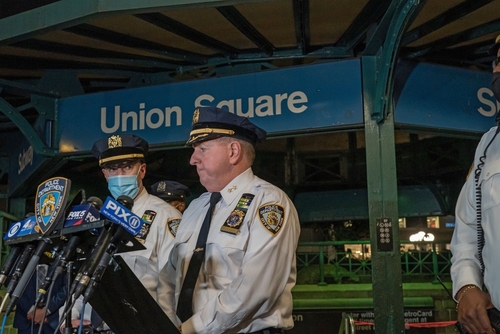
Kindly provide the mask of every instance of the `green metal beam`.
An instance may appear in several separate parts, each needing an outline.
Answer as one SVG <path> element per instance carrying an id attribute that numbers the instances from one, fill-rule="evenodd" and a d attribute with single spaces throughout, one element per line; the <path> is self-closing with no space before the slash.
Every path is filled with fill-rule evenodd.
<path id="1" fill-rule="evenodd" d="M 119 1 L 111 0 L 62 0 L 57 2 L 36 8 L 19 14 L 10 16 L 0 20 L 0 45 L 6 45 L 12 43 L 21 41 L 30 37 L 65 28 L 119 12 L 127 13 L 131 14 L 162 11 L 176 7 L 176 8 L 192 6 L 213 6 L 232 5 L 242 3 L 259 2 L 255 0 L 248 1 L 242 0 L 223 1 L 219 0 L 123 0 Z"/>
<path id="2" fill-rule="evenodd" d="M 15 108 L 2 98 L 0 98 L 0 111 L 8 117 L 19 129 L 31 144 L 36 153 L 43 155 L 50 156 L 55 156 L 56 150 L 52 148 L 46 146 L 42 140 L 39 135 L 31 125 L 21 113 Z"/>
<path id="3" fill-rule="evenodd" d="M 351 309 L 369 309 L 373 308 L 373 298 L 327 298 L 329 299 L 321 298 L 293 298 L 293 307 L 294 311 L 303 310 L 315 310 L 336 309 L 345 311 Z M 411 307 L 434 307 L 434 301 L 432 297 L 404 297 L 404 307 L 410 308 Z"/>
<path id="4" fill-rule="evenodd" d="M 401 334 L 405 332 L 404 323 L 404 308 L 402 284 L 398 214 L 397 180 L 396 167 L 392 91 L 394 79 L 393 75 L 403 33 L 425 2 L 417 0 L 392 0 L 386 13 L 368 42 L 362 57 L 362 72 L 365 132 L 370 231 L 372 250 L 372 277 L 375 324 L 375 333 L 380 334 Z M 389 222 L 390 226 L 385 233 L 389 232 L 391 238 L 381 237 L 380 222 Z"/>

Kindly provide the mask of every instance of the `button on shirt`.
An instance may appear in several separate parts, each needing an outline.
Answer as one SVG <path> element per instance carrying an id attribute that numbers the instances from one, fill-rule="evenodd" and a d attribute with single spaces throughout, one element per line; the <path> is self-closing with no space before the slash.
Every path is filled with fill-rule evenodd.
<path id="1" fill-rule="evenodd" d="M 476 197 L 474 174 L 486 147 L 495 134 L 496 126 L 483 136 L 476 149 L 473 168 L 462 189 L 456 204 L 455 228 L 450 247 L 453 254 L 452 260 L 451 275 L 453 283 L 453 295 L 455 296 L 459 289 L 467 284 L 474 284 L 480 287 L 484 284 L 478 259 L 477 238 Z M 485 266 L 484 283 L 491 295 L 492 303 L 500 310 L 500 286 L 498 282 L 500 275 L 500 245 L 498 241 L 500 237 L 500 223 L 498 217 L 500 217 L 500 133 L 493 141 L 486 153 L 487 158 L 481 169 L 480 183 L 481 187 L 482 227 L 484 232 L 485 244 L 482 254 Z"/>
<path id="2" fill-rule="evenodd" d="M 296 260 L 295 255 L 300 229 L 298 215 L 292 202 L 284 192 L 275 186 L 257 177 L 250 168 L 233 180 L 221 192 L 222 198 L 215 208 L 207 240 L 205 260 L 202 266 L 193 297 L 193 316 L 182 325 L 182 333 L 243 333 L 252 332 L 271 327 L 286 329 L 293 327 L 292 312 L 292 296 L 291 292 L 296 280 Z M 209 206 L 210 193 L 205 193 L 193 201 L 184 213 L 167 266 L 167 277 L 169 284 L 167 296 L 170 309 L 167 313 L 174 323 L 181 324 L 175 313 L 175 309 L 180 291 L 198 236 L 205 215 Z M 221 231 L 221 227 L 235 208 L 244 193 L 255 194 L 237 235 Z M 260 219 L 260 212 L 269 205 L 275 205 L 283 208 L 281 228 L 276 227 L 272 233 Z"/>

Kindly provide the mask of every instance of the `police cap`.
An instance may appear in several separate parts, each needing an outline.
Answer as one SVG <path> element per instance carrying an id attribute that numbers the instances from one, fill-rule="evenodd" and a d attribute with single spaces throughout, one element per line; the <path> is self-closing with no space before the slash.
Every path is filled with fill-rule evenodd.
<path id="1" fill-rule="evenodd" d="M 174 181 L 164 180 L 157 182 L 151 186 L 151 193 L 156 196 L 160 197 L 166 201 L 170 201 L 175 200 L 185 201 L 186 197 L 190 196 L 191 193 L 188 187 L 178 182 Z"/>
<path id="2" fill-rule="evenodd" d="M 186 145 L 191 145 L 197 142 L 205 141 L 225 136 L 241 139 L 251 143 L 254 145 L 258 142 L 263 141 L 266 137 L 266 131 L 251 123 L 248 118 L 236 115 L 226 110 L 215 107 L 197 107 L 193 113 L 192 130 Z"/>
<path id="3" fill-rule="evenodd" d="M 137 136 L 128 134 L 117 134 L 99 140 L 95 142 L 92 148 L 92 153 L 99 161 L 99 166 L 104 167 L 126 161 L 144 159 L 149 147 L 148 143 L 143 139 Z"/>
<path id="4" fill-rule="evenodd" d="M 495 43 L 488 51 L 489 54 L 492 55 L 496 56 L 497 55 L 497 51 L 500 45 L 500 35 L 498 35 L 495 40 Z"/>

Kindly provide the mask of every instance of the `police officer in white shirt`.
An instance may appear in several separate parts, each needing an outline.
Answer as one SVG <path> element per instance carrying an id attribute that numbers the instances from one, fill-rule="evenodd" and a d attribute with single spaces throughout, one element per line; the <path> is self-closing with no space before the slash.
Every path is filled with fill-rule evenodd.
<path id="1" fill-rule="evenodd" d="M 108 188 L 114 198 L 125 195 L 135 200 L 132 211 L 143 219 L 144 223 L 141 231 L 136 237 L 147 249 L 123 253 L 120 255 L 138 278 L 150 294 L 158 303 L 163 310 L 167 310 L 166 299 L 162 297 L 165 293 L 166 283 L 165 277 L 161 275 L 161 270 L 168 261 L 168 256 L 173 245 L 182 214 L 171 205 L 159 198 L 149 194 L 143 184 L 143 180 L 146 174 L 146 168 L 145 157 L 148 150 L 148 143 L 143 139 L 137 136 L 128 134 L 117 134 L 102 139 L 95 142 L 92 149 L 92 154 L 99 160 L 99 164 L 108 183 Z M 77 327 L 80 318 L 81 304 L 77 302 L 72 310 L 73 327 Z M 90 324 L 90 306 L 86 306 L 84 319 L 84 324 Z"/>
<path id="2" fill-rule="evenodd" d="M 453 282 L 453 294 L 457 304 L 458 320 L 469 333 L 485 333 L 490 334 L 500 332 L 500 327 L 495 331 L 491 326 L 487 311 L 500 318 L 500 283 L 500 256 L 498 247 L 500 235 L 500 189 L 499 185 L 500 169 L 500 127 L 494 126 L 482 138 L 476 149 L 473 165 L 457 201 L 455 218 L 456 224 L 450 247 L 453 254 L 452 260 L 451 275 Z M 500 34 L 489 52 L 495 56 L 493 67 L 492 90 L 496 99 L 500 102 Z M 497 114 L 497 124 L 500 119 Z M 486 288 L 483 292 L 483 283 Z"/>
<path id="3" fill-rule="evenodd" d="M 187 144 L 194 148 L 189 164 L 196 166 L 201 183 L 208 191 L 192 202 L 184 213 L 166 269 L 169 283 L 167 294 L 169 309 L 167 314 L 183 334 L 198 333 L 259 333 L 263 334 L 280 333 L 293 327 L 292 312 L 292 289 L 296 281 L 296 249 L 300 231 L 298 216 L 292 201 L 282 190 L 254 175 L 251 167 L 255 157 L 255 144 L 265 138 L 266 132 L 253 124 L 245 117 L 238 116 L 216 107 L 199 107 L 194 112 L 192 130 Z M 221 196 L 214 209 L 206 241 L 198 248 L 200 232 L 209 206 L 209 198 L 218 192 Z M 191 265 L 199 252 L 204 253 L 200 270 L 190 270 Z M 187 287 L 190 280 L 196 284 L 191 288 Z M 195 272 L 194 282 L 188 272 Z"/>

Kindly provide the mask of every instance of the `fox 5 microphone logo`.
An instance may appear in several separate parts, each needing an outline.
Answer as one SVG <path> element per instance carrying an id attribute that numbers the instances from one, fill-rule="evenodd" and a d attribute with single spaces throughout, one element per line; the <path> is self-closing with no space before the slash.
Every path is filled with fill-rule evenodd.
<path id="1" fill-rule="evenodd" d="M 101 209 L 100 213 L 113 222 L 118 224 L 127 230 L 127 232 L 135 236 L 139 233 L 143 223 L 142 219 L 110 197 L 107 198 Z"/>

